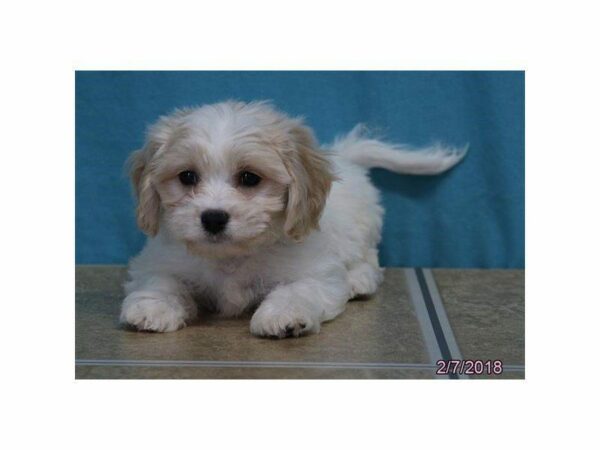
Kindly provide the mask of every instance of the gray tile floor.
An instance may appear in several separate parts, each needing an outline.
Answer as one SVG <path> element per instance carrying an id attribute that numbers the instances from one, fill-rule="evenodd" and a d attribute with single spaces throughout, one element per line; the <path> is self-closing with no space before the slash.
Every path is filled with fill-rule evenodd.
<path id="1" fill-rule="evenodd" d="M 350 302 L 346 311 L 334 321 L 324 324 L 320 334 L 296 339 L 272 340 L 253 337 L 249 332 L 249 317 L 225 320 L 203 313 L 198 321 L 178 332 L 162 334 L 131 331 L 121 327 L 118 322 L 123 282 L 127 274 L 124 266 L 77 266 L 76 274 L 76 379 L 125 378 L 323 378 L 341 379 L 386 378 L 398 379 L 415 378 L 450 378 L 436 374 L 436 357 L 494 360 L 501 359 L 506 366 L 503 375 L 472 375 L 468 378 L 524 378 L 524 271 L 434 270 L 427 275 L 436 281 L 440 299 L 437 306 L 421 307 L 410 284 L 412 269 L 387 269 L 384 282 L 377 294 L 369 298 Z M 449 327 L 434 326 L 438 317 L 448 319 Z"/>

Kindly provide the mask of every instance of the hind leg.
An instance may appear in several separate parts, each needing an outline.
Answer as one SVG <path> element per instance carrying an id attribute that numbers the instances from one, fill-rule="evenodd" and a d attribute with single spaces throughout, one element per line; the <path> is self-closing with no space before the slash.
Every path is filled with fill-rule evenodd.
<path id="1" fill-rule="evenodd" d="M 348 281 L 351 287 L 351 298 L 363 295 L 370 295 L 374 293 L 383 279 L 383 270 L 379 266 L 376 249 L 370 249 L 365 256 L 365 259 L 351 266 L 348 272 Z"/>

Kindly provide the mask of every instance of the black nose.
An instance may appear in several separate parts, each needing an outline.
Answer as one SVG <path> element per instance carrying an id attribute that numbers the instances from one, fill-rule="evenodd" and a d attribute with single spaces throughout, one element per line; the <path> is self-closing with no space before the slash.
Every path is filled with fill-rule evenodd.
<path id="1" fill-rule="evenodd" d="M 225 228 L 229 220 L 229 214 L 222 210 L 205 210 L 201 215 L 201 221 L 204 228 L 208 233 L 215 234 L 222 232 Z"/>

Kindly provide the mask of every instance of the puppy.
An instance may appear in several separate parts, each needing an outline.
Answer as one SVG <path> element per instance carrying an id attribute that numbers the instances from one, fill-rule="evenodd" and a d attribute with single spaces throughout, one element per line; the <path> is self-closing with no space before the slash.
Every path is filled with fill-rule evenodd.
<path id="1" fill-rule="evenodd" d="M 401 173 L 425 175 L 441 173 L 459 162 L 467 151 L 436 146 L 420 151 L 413 151 L 365 137 L 360 126 L 332 145 L 328 152 L 321 152 L 312 132 L 299 119 L 286 116 L 266 102 L 243 103 L 231 101 L 197 108 L 179 110 L 158 120 L 149 130 L 145 146 L 130 157 L 131 176 L 138 199 L 137 223 L 150 238 L 141 253 L 131 261 L 120 320 L 142 331 L 170 332 L 182 328 L 197 317 L 197 303 L 228 318 L 254 309 L 249 328 L 254 335 L 280 338 L 318 332 L 322 322 L 331 320 L 343 312 L 348 299 L 374 293 L 382 280 L 383 274 L 378 262 L 377 246 L 380 240 L 383 214 L 378 193 L 367 177 L 367 168 L 378 167 Z"/>

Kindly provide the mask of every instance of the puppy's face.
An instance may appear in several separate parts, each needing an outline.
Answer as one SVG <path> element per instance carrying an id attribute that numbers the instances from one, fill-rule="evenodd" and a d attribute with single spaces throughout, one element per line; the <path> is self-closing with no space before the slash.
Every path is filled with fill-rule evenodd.
<path id="1" fill-rule="evenodd" d="M 333 179 L 328 162 L 316 149 L 311 132 L 298 121 L 282 115 L 264 103 L 239 103 L 229 102 L 195 109 L 183 110 L 162 118 L 150 130 L 145 148 L 134 153 L 131 159 L 132 178 L 139 201 L 137 213 L 139 227 L 148 234 L 155 235 L 162 227 L 169 237 L 185 243 L 190 251 L 211 258 L 220 258 L 250 254 L 261 246 L 274 242 L 286 236 L 298 241 L 316 227 Z"/>

